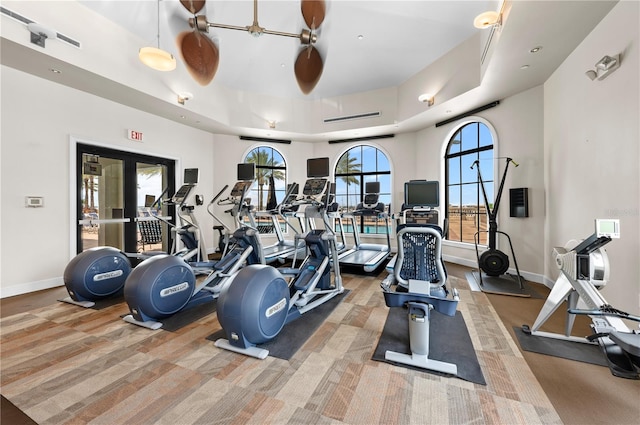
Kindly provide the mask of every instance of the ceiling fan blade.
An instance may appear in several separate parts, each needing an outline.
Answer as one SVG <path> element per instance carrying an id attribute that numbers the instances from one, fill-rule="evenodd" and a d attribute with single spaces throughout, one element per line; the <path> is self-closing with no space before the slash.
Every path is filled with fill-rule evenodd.
<path id="1" fill-rule="evenodd" d="M 301 9 L 303 17 L 306 23 L 309 28 L 315 29 L 319 28 L 323 21 L 325 17 L 325 0 L 301 0 Z"/>
<path id="2" fill-rule="evenodd" d="M 198 31 L 196 30 L 191 32 L 184 32 L 179 35 L 177 42 L 183 59 L 188 71 L 194 79 L 201 85 L 206 85 L 210 83 L 215 75 L 219 62 L 219 51 L 213 41 Z"/>
<path id="3" fill-rule="evenodd" d="M 180 0 L 180 3 L 189 11 L 193 14 L 195 14 L 202 10 L 205 5 L 206 1 L 207 0 Z"/>
<path id="4" fill-rule="evenodd" d="M 304 94 L 309 94 L 314 89 L 321 77 L 323 69 L 323 62 L 318 50 L 312 45 L 302 49 L 297 58 L 294 65 L 294 70 L 297 82 L 301 90 Z"/>

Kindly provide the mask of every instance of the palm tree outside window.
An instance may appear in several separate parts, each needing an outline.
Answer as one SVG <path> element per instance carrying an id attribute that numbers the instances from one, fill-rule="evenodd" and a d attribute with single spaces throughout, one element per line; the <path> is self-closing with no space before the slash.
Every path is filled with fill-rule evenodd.
<path id="1" fill-rule="evenodd" d="M 254 163 L 256 166 L 256 178 L 247 195 L 256 209 L 263 212 L 267 206 L 270 180 L 272 176 L 275 188 L 276 202 L 279 203 L 283 200 L 286 190 L 286 163 L 282 154 L 272 147 L 266 146 L 261 146 L 253 149 L 247 154 L 244 160 L 245 163 Z M 263 224 L 259 218 L 258 223 L 260 230 L 266 229 L 272 222 L 269 220 Z M 283 231 L 287 230 L 283 227 Z"/>
<path id="2" fill-rule="evenodd" d="M 380 199 L 387 207 L 387 211 L 391 211 L 391 177 L 390 164 L 386 155 L 378 148 L 367 145 L 358 145 L 347 150 L 337 161 L 334 173 L 336 186 L 336 200 L 343 212 L 352 212 L 358 204 L 364 200 L 366 182 L 380 182 Z M 387 231 L 384 225 L 384 221 L 370 218 L 365 221 L 359 216 L 357 223 L 360 233 L 377 234 L 385 234 Z M 345 231 L 352 231 L 346 227 Z"/>

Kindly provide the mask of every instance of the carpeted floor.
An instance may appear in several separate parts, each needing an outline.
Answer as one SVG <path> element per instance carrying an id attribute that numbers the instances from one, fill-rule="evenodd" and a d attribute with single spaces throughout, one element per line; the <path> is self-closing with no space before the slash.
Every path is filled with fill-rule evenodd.
<path id="1" fill-rule="evenodd" d="M 587 363 L 520 350 L 522 355 L 538 381 L 560 415 L 565 424 L 585 425 L 608 424 L 640 424 L 640 381 L 623 379 L 612 376 L 608 368 Z M 523 324 L 532 325 L 536 318 L 549 292 L 548 288 L 543 285 L 528 282 L 540 296 L 528 298 L 489 294 L 485 295 L 508 331 L 509 337 L 517 344 L 514 328 L 520 328 Z M 564 332 L 564 313 L 559 310 L 545 324 L 541 330 L 551 332 Z M 591 334 L 589 319 L 584 315 L 576 318 L 573 335 L 583 336 Z M 466 267 L 447 263 L 447 269 L 451 275 L 462 277 L 470 270 Z"/>
<path id="2" fill-rule="evenodd" d="M 1 394 L 40 424 L 79 423 L 115 424 L 266 423 L 437 424 L 470 423 L 481 424 L 554 423 L 581 424 L 636 424 L 640 415 L 640 382 L 613 378 L 607 368 L 520 351 L 511 328 L 532 321 L 544 300 L 493 295 L 469 291 L 464 275 L 468 268 L 447 265 L 451 283 L 461 291 L 458 309 L 463 316 L 487 385 L 478 385 L 455 378 L 442 377 L 371 360 L 388 314 L 379 285 L 381 277 L 344 274 L 345 288 L 352 291 L 290 360 L 271 358 L 262 361 L 217 349 L 206 337 L 220 328 L 214 313 L 174 332 L 146 330 L 123 322 L 119 317 L 126 312 L 126 305 L 118 304 L 98 311 L 55 302 L 60 293 L 40 294 L 11 301 L 22 311 L 9 316 L 4 308 L 11 303 L 4 299 L 1 325 Z"/>

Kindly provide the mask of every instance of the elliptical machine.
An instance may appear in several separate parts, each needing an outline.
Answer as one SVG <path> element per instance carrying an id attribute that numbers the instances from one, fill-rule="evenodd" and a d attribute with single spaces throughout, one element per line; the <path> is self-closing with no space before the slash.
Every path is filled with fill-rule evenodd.
<path id="1" fill-rule="evenodd" d="M 480 288 L 484 291 L 512 295 L 518 295 L 512 292 L 507 292 L 487 290 L 483 281 L 482 272 L 491 277 L 499 277 L 507 273 L 509 266 L 509 257 L 503 252 L 496 248 L 496 235 L 499 234 L 506 236 L 510 247 L 511 253 L 516 271 L 520 291 L 524 289 L 523 279 L 520 273 L 511 240 L 508 234 L 498 230 L 497 217 L 498 210 L 508 169 L 510 163 L 513 163 L 516 168 L 519 165 L 511 158 L 507 157 L 504 171 L 496 197 L 493 209 L 491 209 L 480 170 L 479 160 L 474 161 L 470 168 L 476 167 L 478 179 L 480 182 L 489 221 L 489 229 L 485 231 L 480 230 L 474 234 L 474 240 L 479 270 L 478 271 Z M 488 233 L 488 249 L 480 255 L 478 250 L 479 240 L 479 235 L 484 232 Z"/>
<path id="2" fill-rule="evenodd" d="M 133 268 L 131 262 L 131 258 L 137 260 L 150 258 L 164 253 L 159 252 L 141 253 L 125 253 L 113 247 L 103 246 L 83 251 L 71 260 L 64 269 L 63 280 L 69 296 L 59 301 L 65 302 L 87 308 L 93 307 L 97 301 L 116 296 L 122 293 L 125 283 Z M 136 218 L 136 220 L 160 220 L 168 224 L 176 233 L 171 254 L 184 261 L 195 259 L 202 262 L 205 255 L 201 230 L 193 213 L 194 207 L 186 202 L 196 183 L 185 183 L 179 189 L 166 203 L 176 205 L 179 225 L 174 225 L 165 218 L 159 216 Z M 178 246 L 178 236 L 182 240 L 183 247 Z M 166 188 L 154 204 L 167 192 Z"/>
<path id="3" fill-rule="evenodd" d="M 161 320 L 169 317 L 179 312 L 217 299 L 222 289 L 232 276 L 245 264 L 260 264 L 262 260 L 260 241 L 256 229 L 245 227 L 238 227 L 230 238 L 228 251 L 218 262 L 196 262 L 188 263 L 175 256 L 161 255 L 150 258 L 144 261 L 134 269 L 126 280 L 124 287 L 124 297 L 131 312 L 123 318 L 127 322 L 154 330 L 163 327 Z M 235 184 L 242 188 L 238 205 L 243 205 L 244 194 L 253 179 L 246 184 Z M 209 274 L 199 282 L 196 281 L 196 272 Z M 225 186 L 209 204 L 213 204 L 226 188 Z"/>
<path id="4" fill-rule="evenodd" d="M 604 354 L 611 372 L 615 376 L 631 379 L 640 379 L 640 329 L 633 331 L 629 329 L 622 319 L 640 322 L 640 317 L 619 310 L 608 304 L 600 291 L 608 282 L 610 270 L 608 255 L 603 247 L 613 239 L 620 237 L 619 220 L 613 219 L 596 219 L 595 233 L 581 241 L 571 240 L 563 247 L 555 247 L 553 253 L 555 262 L 561 272 L 533 325 L 523 325 L 522 330 L 527 334 L 543 337 L 586 343 L 597 343 Z M 539 330 L 556 310 L 566 302 L 567 311 L 564 335 Z M 584 338 L 570 335 L 577 314 L 587 315 L 591 317 L 593 334 Z"/>
<path id="5" fill-rule="evenodd" d="M 261 359 L 267 358 L 269 351 L 255 346 L 274 339 L 285 325 L 334 297 L 344 292 L 337 255 L 336 238 L 329 221 L 326 210 L 330 197 L 329 167 L 328 158 L 308 159 L 308 177 L 303 190 L 303 196 L 294 202 L 298 205 L 306 205 L 305 212 L 306 218 L 321 218 L 326 228 L 310 230 L 304 238 L 309 254 L 298 269 L 279 269 L 266 265 L 250 265 L 239 271 L 230 284 L 223 289 L 218 300 L 217 311 L 218 320 L 228 338 L 215 341 L 217 347 Z M 333 269 L 333 283 L 330 277 Z M 292 276 L 291 282 L 286 281 Z"/>

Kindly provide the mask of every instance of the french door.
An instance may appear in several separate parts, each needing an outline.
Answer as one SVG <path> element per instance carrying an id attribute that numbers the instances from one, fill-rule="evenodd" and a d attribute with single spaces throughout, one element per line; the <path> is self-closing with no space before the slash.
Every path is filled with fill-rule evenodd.
<path id="1" fill-rule="evenodd" d="M 173 194 L 175 190 L 175 160 L 150 156 L 78 143 L 76 160 L 77 192 L 76 210 L 77 218 L 77 253 L 98 246 L 111 246 L 128 253 L 140 252 L 144 250 L 160 250 L 168 252 L 172 242 L 169 226 L 155 216 L 161 217 L 174 223 L 175 212 L 172 206 L 164 205 L 160 200 L 165 193 Z M 150 228 L 156 231 L 149 233 Z"/>

